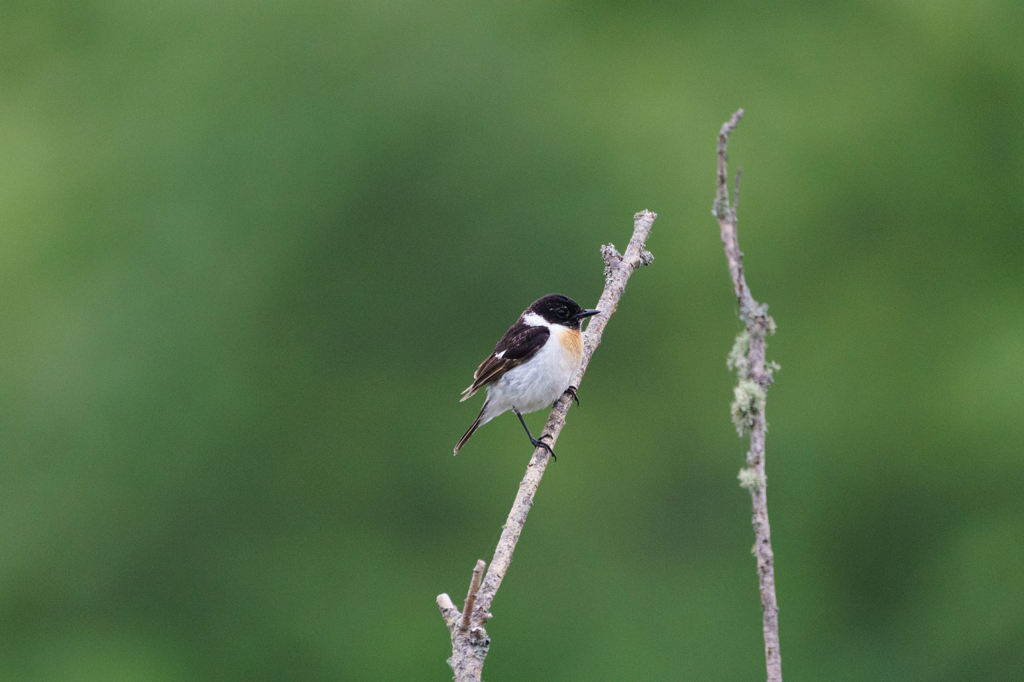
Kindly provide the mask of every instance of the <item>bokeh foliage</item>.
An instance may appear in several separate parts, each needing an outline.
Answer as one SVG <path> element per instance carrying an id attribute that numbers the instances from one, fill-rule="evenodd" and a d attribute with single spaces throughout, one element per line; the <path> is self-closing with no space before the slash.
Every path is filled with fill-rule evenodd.
<path id="1" fill-rule="evenodd" d="M 480 431 L 457 459 L 449 453 L 479 405 L 456 401 L 477 363 L 530 300 L 556 290 L 592 306 L 602 287 L 600 243 L 626 244 L 635 210 L 659 213 L 649 245 L 657 261 L 632 280 L 582 388 L 493 613 L 487 680 L 757 679 L 764 671 L 748 497 L 735 480 L 745 451 L 728 418 L 732 384 L 724 359 L 739 328 L 712 207 L 715 133 L 738 106 L 748 111 L 730 146 L 733 168 L 743 165 L 739 228 L 750 286 L 780 324 L 768 355 L 783 366 L 769 395 L 768 476 L 787 680 L 1019 680 L 1024 678 L 1024 428 L 1024 7 L 1019 2 L 647 3 L 577 2 L 50 2 L 0 2 L 0 462 L 0 677 L 6 680 L 448 680 L 449 641 L 433 600 L 443 590 L 461 601 L 476 558 L 489 558 L 530 452 L 514 418 L 501 418 Z"/>

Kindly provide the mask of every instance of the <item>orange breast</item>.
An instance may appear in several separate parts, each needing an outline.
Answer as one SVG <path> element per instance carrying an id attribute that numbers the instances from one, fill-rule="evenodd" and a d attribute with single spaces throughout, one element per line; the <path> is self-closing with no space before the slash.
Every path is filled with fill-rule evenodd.
<path id="1" fill-rule="evenodd" d="M 572 329 L 564 329 L 559 331 L 557 339 L 558 343 L 575 358 L 578 359 L 582 357 L 583 347 L 582 335 L 580 331 Z"/>

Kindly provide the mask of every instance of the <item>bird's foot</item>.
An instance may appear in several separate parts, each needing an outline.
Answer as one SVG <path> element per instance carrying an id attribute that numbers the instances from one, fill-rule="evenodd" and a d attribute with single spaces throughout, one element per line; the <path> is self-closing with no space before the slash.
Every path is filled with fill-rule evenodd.
<path id="1" fill-rule="evenodd" d="M 577 394 L 578 387 L 574 386 L 569 386 L 563 393 L 568 393 L 571 397 L 576 403 L 578 407 L 580 404 Z"/>
<path id="2" fill-rule="evenodd" d="M 535 448 L 543 448 L 547 450 L 550 454 L 553 460 L 558 460 L 551 446 L 544 442 L 543 443 L 543 438 L 551 436 L 548 434 L 543 434 L 538 438 L 530 438 L 531 442 Z"/>

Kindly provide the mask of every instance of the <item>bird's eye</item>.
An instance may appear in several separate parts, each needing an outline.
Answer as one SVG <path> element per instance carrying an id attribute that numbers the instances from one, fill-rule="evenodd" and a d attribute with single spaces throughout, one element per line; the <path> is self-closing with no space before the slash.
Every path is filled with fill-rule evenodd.
<path id="1" fill-rule="evenodd" d="M 564 319 L 568 317 L 568 310 L 563 307 L 556 310 L 556 314 L 559 318 Z"/>

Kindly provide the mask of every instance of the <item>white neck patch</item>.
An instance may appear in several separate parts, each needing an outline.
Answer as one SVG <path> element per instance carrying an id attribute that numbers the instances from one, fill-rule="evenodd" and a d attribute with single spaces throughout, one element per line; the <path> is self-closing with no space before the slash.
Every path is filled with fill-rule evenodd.
<path id="1" fill-rule="evenodd" d="M 550 328 L 552 325 L 539 315 L 532 312 L 528 312 L 523 317 L 524 324 L 531 326 L 545 326 Z"/>

